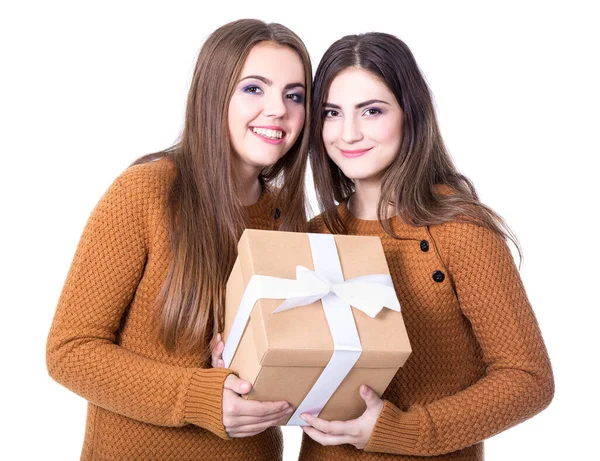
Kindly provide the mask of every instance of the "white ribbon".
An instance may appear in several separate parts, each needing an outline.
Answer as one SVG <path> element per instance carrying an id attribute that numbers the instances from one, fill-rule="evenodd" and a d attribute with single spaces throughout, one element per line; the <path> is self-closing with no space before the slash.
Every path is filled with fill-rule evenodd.
<path id="1" fill-rule="evenodd" d="M 360 357 L 362 349 L 352 312 L 351 305 L 373 318 L 385 307 L 400 312 L 400 306 L 389 274 L 377 274 L 358 277 L 344 281 L 338 253 L 333 235 L 325 234 L 308 234 L 315 271 L 297 265 L 295 280 L 261 275 L 253 275 L 246 288 L 223 351 L 224 366 L 229 368 L 255 304 L 260 299 L 286 299 L 273 313 L 282 312 L 296 307 L 308 305 L 321 300 L 334 345 L 333 355 L 314 385 L 289 420 L 287 425 L 307 425 L 299 416 L 303 413 L 309 413 L 317 416 Z"/>

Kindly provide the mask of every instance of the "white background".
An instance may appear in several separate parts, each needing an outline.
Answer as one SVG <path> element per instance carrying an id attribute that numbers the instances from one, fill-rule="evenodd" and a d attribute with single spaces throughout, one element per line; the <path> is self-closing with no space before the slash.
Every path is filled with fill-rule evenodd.
<path id="1" fill-rule="evenodd" d="M 181 130 L 187 89 L 197 52 L 208 34 L 219 26 L 236 18 L 251 17 L 284 23 L 304 39 L 315 65 L 330 43 L 348 33 L 383 31 L 400 36 L 411 48 L 434 93 L 443 136 L 460 170 L 474 181 L 483 200 L 504 216 L 520 238 L 525 254 L 521 273 L 545 337 L 554 368 L 557 392 L 554 401 L 544 413 L 486 442 L 487 460 L 571 459 L 583 460 L 595 458 L 598 406 L 594 374 L 597 362 L 600 301 L 596 288 L 600 277 L 597 220 L 598 117 L 600 73 L 597 68 L 599 48 L 598 17 L 588 2 L 403 2 L 248 2 L 168 2 L 23 2 L 0 5 L 0 194 L 2 219 L 0 246 L 2 393 L 0 458 L 8 460 L 78 460 L 84 432 L 85 401 L 49 379 L 45 367 L 45 341 L 60 291 L 87 216 L 108 185 L 134 158 L 172 145 Z M 296 460 L 301 430 L 285 428 L 285 460 Z"/>

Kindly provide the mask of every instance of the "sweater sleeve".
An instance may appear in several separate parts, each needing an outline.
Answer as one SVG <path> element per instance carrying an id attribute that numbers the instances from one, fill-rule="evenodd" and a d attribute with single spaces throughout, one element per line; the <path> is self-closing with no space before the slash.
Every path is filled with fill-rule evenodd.
<path id="1" fill-rule="evenodd" d="M 365 450 L 421 456 L 433 456 L 455 451 L 482 441 L 533 416 L 548 406 L 554 394 L 554 383 L 549 359 L 540 331 L 509 249 L 502 236 L 479 226 L 461 223 L 451 223 L 431 228 L 431 234 L 447 268 L 463 313 L 470 323 L 475 336 L 481 348 L 486 367 L 486 374 L 471 386 L 455 394 L 424 405 L 416 404 L 403 411 L 386 401 Z"/>
<path id="2" fill-rule="evenodd" d="M 231 371 L 227 369 L 207 369 L 179 367 L 153 360 L 119 346 L 117 342 L 118 331 L 144 272 L 151 235 L 150 216 L 160 205 L 160 191 L 164 192 L 164 181 L 148 173 L 149 167 L 143 166 L 129 168 L 111 186 L 94 209 L 83 232 L 59 300 L 47 342 L 46 354 L 48 371 L 53 379 L 94 404 L 111 411 L 143 422 L 165 426 L 182 426 L 189 423 L 203 427 L 223 438 L 228 438 L 222 423 L 222 402 L 223 382 Z"/>

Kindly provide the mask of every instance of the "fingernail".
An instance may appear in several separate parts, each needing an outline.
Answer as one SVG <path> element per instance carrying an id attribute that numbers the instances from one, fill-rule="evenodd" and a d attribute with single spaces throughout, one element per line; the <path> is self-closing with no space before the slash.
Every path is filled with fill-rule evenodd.
<path id="1" fill-rule="evenodd" d="M 301 419 L 302 419 L 306 422 L 308 422 L 308 420 L 306 416 L 304 415 L 306 414 L 302 414 L 300 415 Z"/>
<path id="2" fill-rule="evenodd" d="M 295 410 L 291 407 L 290 407 L 286 410 L 286 414 L 289 414 L 293 412 Z"/>

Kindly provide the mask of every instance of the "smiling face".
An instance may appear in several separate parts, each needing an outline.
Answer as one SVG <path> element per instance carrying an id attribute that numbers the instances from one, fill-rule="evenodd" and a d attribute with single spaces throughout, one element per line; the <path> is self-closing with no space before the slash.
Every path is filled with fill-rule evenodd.
<path id="1" fill-rule="evenodd" d="M 386 85 L 375 75 L 361 68 L 350 68 L 337 75 L 331 83 L 324 106 L 325 113 L 322 134 L 323 142 L 329 156 L 347 177 L 355 181 L 378 181 L 383 173 L 397 157 L 402 139 L 402 135 L 404 115 L 394 95 Z"/>
<path id="2" fill-rule="evenodd" d="M 303 64 L 297 53 L 287 46 L 282 46 L 269 42 L 261 42 L 252 48 L 243 66 L 238 83 L 230 100 L 228 112 L 228 127 L 234 154 L 243 169 L 260 170 L 277 162 L 294 144 L 303 128 L 305 117 L 305 74 Z"/>

